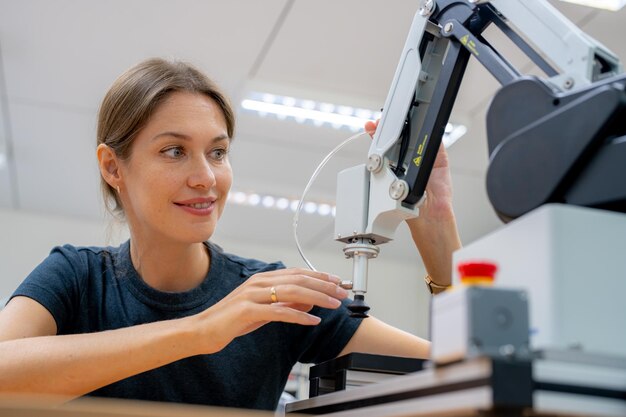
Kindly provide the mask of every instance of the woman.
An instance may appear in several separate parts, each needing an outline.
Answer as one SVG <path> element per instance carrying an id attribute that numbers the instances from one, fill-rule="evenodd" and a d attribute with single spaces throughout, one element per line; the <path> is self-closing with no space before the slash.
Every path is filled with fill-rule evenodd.
<path id="1" fill-rule="evenodd" d="M 371 318 L 363 321 L 349 318 L 345 310 L 347 292 L 338 286 L 339 278 L 329 274 L 271 264 L 227 254 L 209 241 L 223 210 L 233 178 L 228 156 L 234 129 L 234 114 L 226 98 L 209 79 L 188 64 L 152 59 L 139 64 L 119 77 L 104 98 L 99 114 L 97 155 L 106 201 L 128 221 L 131 239 L 117 248 L 79 248 L 68 245 L 55 249 L 24 281 L 0 315 L 0 393 L 48 393 L 70 398 L 87 395 L 270 409 L 274 409 L 292 366 L 297 362 L 319 362 L 354 351 L 407 356 L 428 357 L 428 342 Z M 460 245 L 451 206 L 450 181 L 445 152 L 441 151 L 430 181 L 427 200 L 419 218 L 408 222 L 413 236 L 433 280 L 445 286 L 450 280 L 451 252 Z M 366 125 L 372 132 L 376 124 Z"/>

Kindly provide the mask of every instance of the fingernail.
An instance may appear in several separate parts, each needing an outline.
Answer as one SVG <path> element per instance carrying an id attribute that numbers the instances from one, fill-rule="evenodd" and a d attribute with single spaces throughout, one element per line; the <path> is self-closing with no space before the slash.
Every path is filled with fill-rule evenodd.
<path id="1" fill-rule="evenodd" d="M 341 301 L 335 298 L 329 297 L 329 300 L 331 304 L 335 307 L 339 307 L 341 305 Z"/>
<path id="2" fill-rule="evenodd" d="M 332 274 L 329 274 L 329 280 L 334 283 L 337 284 L 339 284 L 341 281 L 340 277 L 336 275 Z"/>
<path id="3" fill-rule="evenodd" d="M 315 324 L 319 324 L 321 322 L 321 318 L 317 316 L 314 316 L 310 315 L 310 321 Z"/>

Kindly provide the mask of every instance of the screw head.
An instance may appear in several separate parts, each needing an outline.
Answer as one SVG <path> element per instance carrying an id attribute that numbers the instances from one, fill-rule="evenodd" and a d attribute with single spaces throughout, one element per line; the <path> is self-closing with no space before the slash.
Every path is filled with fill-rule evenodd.
<path id="1" fill-rule="evenodd" d="M 420 2 L 420 6 L 419 11 L 420 15 L 426 17 L 430 16 L 433 12 L 435 8 L 435 1 L 433 0 L 423 0 Z"/>
<path id="2" fill-rule="evenodd" d="M 403 199 L 408 195 L 409 189 L 408 184 L 403 180 L 398 179 L 392 182 L 389 189 L 389 194 L 391 198 L 395 200 L 399 200 Z"/>
<path id="3" fill-rule="evenodd" d="M 444 25 L 444 31 L 445 33 L 449 33 L 453 30 L 454 26 L 452 22 L 449 22 Z"/>
<path id="4" fill-rule="evenodd" d="M 373 154 L 368 157 L 368 161 L 366 165 L 366 167 L 368 171 L 376 173 L 377 172 L 381 169 L 382 165 L 382 157 L 377 154 Z"/>

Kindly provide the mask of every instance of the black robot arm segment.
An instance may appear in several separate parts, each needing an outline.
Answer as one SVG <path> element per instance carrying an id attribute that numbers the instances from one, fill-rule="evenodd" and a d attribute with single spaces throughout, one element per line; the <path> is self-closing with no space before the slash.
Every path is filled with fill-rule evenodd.
<path id="1" fill-rule="evenodd" d="M 407 115 L 409 129 L 412 137 L 402 139 L 403 147 L 406 140 L 411 142 L 410 150 L 404 162 L 406 175 L 398 177 L 407 182 L 409 191 L 403 201 L 406 206 L 414 206 L 421 201 L 447 124 L 468 62 L 471 55 L 477 57 L 490 72 L 502 83 L 508 83 L 520 77 L 519 72 L 480 38 L 480 34 L 485 30 L 496 16 L 490 9 L 479 7 L 466 1 L 438 1 L 429 18 L 430 27 L 438 28 L 431 35 L 423 37 L 420 49 L 423 65 L 420 76 L 420 81 L 434 80 L 432 90 L 425 86 L 425 82 L 417 84 L 413 103 Z"/>
<path id="2" fill-rule="evenodd" d="M 451 40 L 435 86 L 423 115 L 415 116 L 421 108 L 413 108 L 408 117 L 416 136 L 412 141 L 410 160 L 404 178 L 409 186 L 409 192 L 403 203 L 414 206 L 423 196 L 442 136 L 453 106 L 469 56 L 476 58 L 502 85 L 490 105 L 487 122 L 490 162 L 487 177 L 487 188 L 490 201 L 499 217 L 506 222 L 546 203 L 557 202 L 626 211 L 626 187 L 609 175 L 618 172 L 618 165 L 626 166 L 626 160 L 621 156 L 626 148 L 624 137 L 625 76 L 618 75 L 622 68 L 610 53 L 599 48 L 590 48 L 589 84 L 574 91 L 575 77 L 564 77 L 515 31 L 511 29 L 505 17 L 495 8 L 493 4 L 511 6 L 512 1 L 472 2 L 472 7 L 463 1 L 439 1 L 428 21 L 440 27 L 440 36 Z M 492 22 L 547 75 L 548 81 L 524 76 L 482 37 L 482 33 Z"/>
<path id="3" fill-rule="evenodd" d="M 501 219 L 507 221 L 518 217 L 546 203 L 554 202 L 574 204 L 626 212 L 626 186 L 619 173 L 626 167 L 626 90 L 626 76 L 622 75 L 594 84 L 577 92 L 565 94 L 555 93 L 538 79 L 529 77 L 504 87 L 495 95 L 487 117 L 487 125 L 490 159 L 487 176 L 487 189 L 490 201 Z"/>

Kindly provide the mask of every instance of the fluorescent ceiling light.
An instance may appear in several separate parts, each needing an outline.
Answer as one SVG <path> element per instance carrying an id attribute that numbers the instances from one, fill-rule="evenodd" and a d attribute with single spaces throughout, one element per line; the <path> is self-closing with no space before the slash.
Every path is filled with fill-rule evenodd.
<path id="1" fill-rule="evenodd" d="M 585 6 L 597 8 L 604 9 L 612 11 L 618 11 L 626 5 L 626 0 L 560 0 L 565 2 L 577 4 Z"/>
<path id="2" fill-rule="evenodd" d="M 381 113 L 373 111 L 328 103 L 318 103 L 311 100 L 305 100 L 262 93 L 252 92 L 241 104 L 243 109 L 257 112 L 260 116 L 273 115 L 282 120 L 292 118 L 299 123 L 311 123 L 320 126 L 326 123 L 337 129 L 348 128 L 355 131 L 363 129 L 365 121 L 380 118 Z"/>
<path id="3" fill-rule="evenodd" d="M 262 117 L 272 115 L 281 120 L 290 118 L 299 123 L 310 123 L 316 126 L 327 124 L 336 129 L 349 129 L 355 132 L 364 128 L 365 122 L 381 118 L 381 112 L 366 109 L 315 101 L 266 93 L 251 92 L 248 97 L 241 101 L 241 105 L 244 110 L 257 112 Z M 447 148 L 467 132 L 467 128 L 462 125 L 447 123 L 442 141 Z"/>
<path id="4" fill-rule="evenodd" d="M 252 192 L 248 193 L 236 190 L 231 190 L 228 197 L 228 200 L 230 204 L 261 208 L 295 212 L 298 206 L 299 199 L 294 199 L 283 196 L 269 195 L 262 195 Z M 322 216 L 335 216 L 335 205 L 322 201 L 313 201 L 309 200 L 304 203 L 303 211 L 309 214 L 316 214 Z"/>

